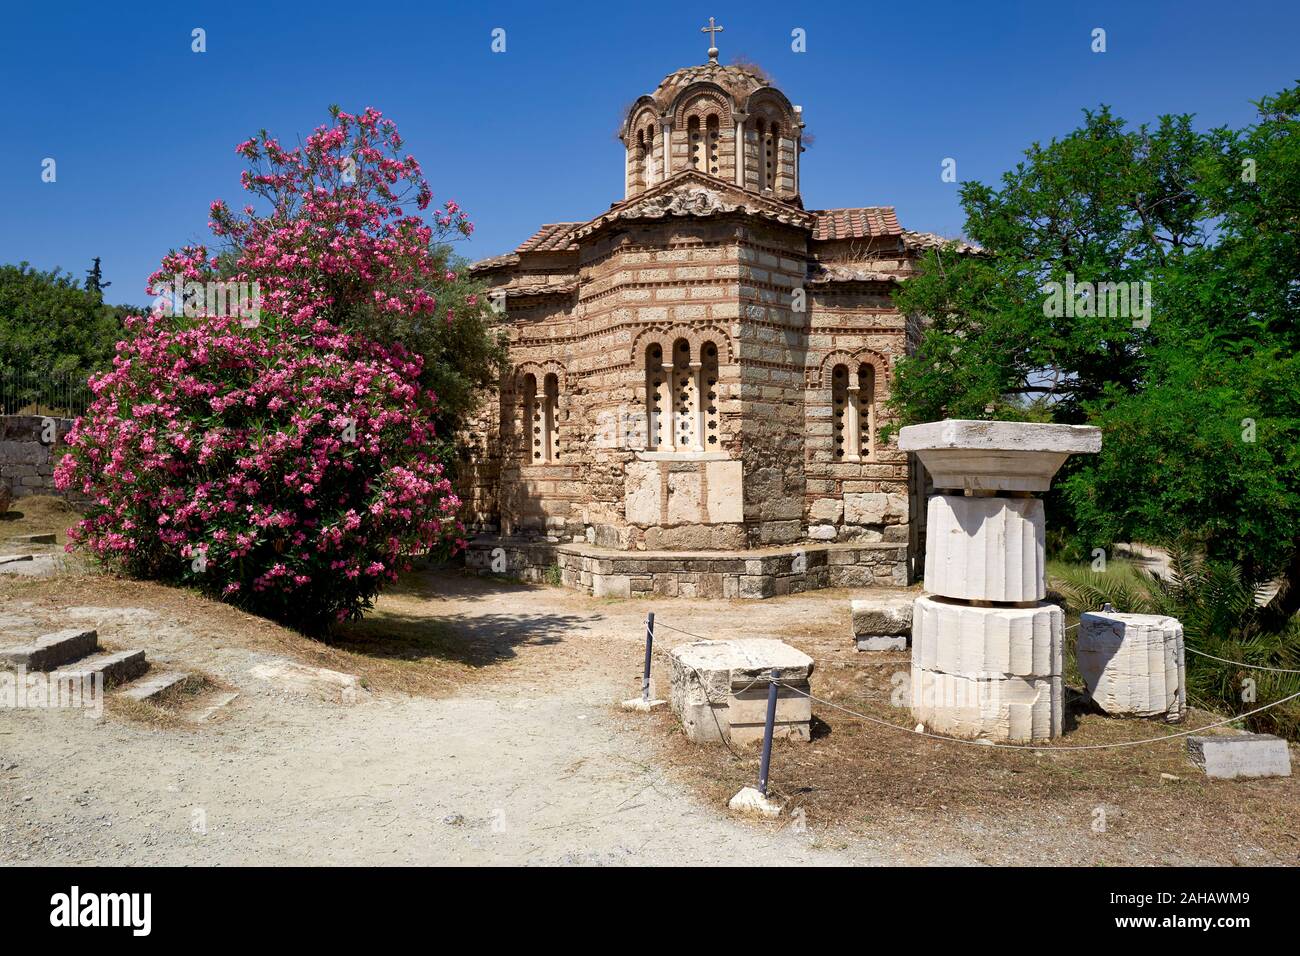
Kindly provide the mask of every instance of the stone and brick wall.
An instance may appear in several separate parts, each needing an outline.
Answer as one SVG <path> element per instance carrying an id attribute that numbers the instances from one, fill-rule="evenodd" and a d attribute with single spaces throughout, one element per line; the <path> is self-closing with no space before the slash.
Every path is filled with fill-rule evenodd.
<path id="1" fill-rule="evenodd" d="M 597 551 L 629 554 L 655 565 L 650 572 L 599 572 L 628 578 L 628 593 L 699 587 L 712 593 L 733 573 L 735 589 L 766 590 L 733 571 L 693 571 L 694 562 L 773 549 L 866 557 L 824 567 L 867 568 L 865 583 L 906 583 L 916 576 L 922 542 L 923 472 L 881 436 L 895 365 L 916 343 L 920 325 L 898 313 L 892 293 L 939 237 L 902 230 L 892 207 L 876 206 L 807 211 L 799 198 L 802 114 L 757 71 L 712 63 L 676 72 L 630 108 L 623 131 L 628 188 L 624 199 L 586 222 L 549 223 L 511 253 L 474 266 L 504 308 L 511 369 L 464 437 L 477 447 L 456 478 L 470 530 L 486 534 L 507 550 L 550 549 L 565 582 L 591 590 Z M 691 118 L 705 131 L 716 114 L 720 146 L 703 169 L 692 166 Z M 802 587 L 854 576 L 809 568 L 797 573 Z M 560 386 L 540 415 L 534 398 L 542 381 Z M 518 557 L 521 574 L 541 574 L 542 559 Z M 703 583 L 680 574 L 722 574 Z M 846 416 L 846 386 L 855 400 Z"/>
<path id="2" fill-rule="evenodd" d="M 64 453 L 63 441 L 73 424 L 73 419 L 36 416 L 14 415 L 0 417 L 0 483 L 9 489 L 15 499 L 31 495 L 58 495 L 53 476 L 55 466 Z"/>

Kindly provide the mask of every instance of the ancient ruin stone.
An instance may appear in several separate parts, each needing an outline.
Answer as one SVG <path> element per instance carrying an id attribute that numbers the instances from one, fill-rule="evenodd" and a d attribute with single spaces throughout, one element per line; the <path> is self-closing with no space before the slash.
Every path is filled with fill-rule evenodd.
<path id="1" fill-rule="evenodd" d="M 698 742 L 726 741 L 737 746 L 762 740 L 767 705 L 770 673 L 777 668 L 783 686 L 779 689 L 774 736 L 810 741 L 811 702 L 808 696 L 813 663 L 811 657 L 780 641 L 769 639 L 743 639 L 731 641 L 699 641 L 673 647 L 669 655 L 671 708 L 678 716 L 689 739 Z"/>
<path id="2" fill-rule="evenodd" d="M 1077 663 L 1091 699 L 1105 712 L 1118 715 L 1154 716 L 1163 715 L 1173 719 L 1180 719 L 1186 707 L 1186 677 L 1183 629 L 1179 621 L 1169 616 L 1105 612 L 1089 612 L 1081 615 L 1076 648 Z"/>
<path id="3" fill-rule="evenodd" d="M 1026 678 L 997 674 L 981 675 L 957 675 L 928 670 L 913 663 L 911 671 L 911 708 L 913 715 L 931 731 L 956 737 L 1025 744 L 1045 742 L 1061 734 L 1064 710 L 1062 677 Z"/>
<path id="4" fill-rule="evenodd" d="M 899 434 L 900 450 L 915 452 L 929 472 L 936 488 L 975 491 L 1049 491 L 1051 479 L 1070 454 L 1099 452 L 1101 447 L 1101 429 L 1090 426 L 992 421 L 945 420 L 904 427 Z"/>
<path id="5" fill-rule="evenodd" d="M 852 630 L 857 649 L 863 651 L 903 650 L 907 648 L 913 625 L 913 602 L 911 598 L 901 596 L 896 598 L 888 597 L 855 600 L 851 602 Z"/>
<path id="6" fill-rule="evenodd" d="M 928 507 L 925 591 L 954 599 L 1012 602 L 1039 601 L 1045 597 L 1045 531 L 1043 503 L 1034 498 L 973 497 L 937 495 L 930 498 Z"/>
<path id="7" fill-rule="evenodd" d="M 973 606 L 928 596 L 916 599 L 913 626 L 914 661 L 923 668 L 964 676 L 999 674 L 1010 676 L 1048 678 L 1061 676 L 1064 616 L 1060 607 L 1048 603 L 1026 608 Z"/>

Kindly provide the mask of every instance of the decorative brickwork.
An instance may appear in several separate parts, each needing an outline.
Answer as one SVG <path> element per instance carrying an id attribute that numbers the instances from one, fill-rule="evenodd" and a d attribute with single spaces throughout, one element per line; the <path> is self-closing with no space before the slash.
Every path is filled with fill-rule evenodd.
<path id="1" fill-rule="evenodd" d="M 903 232 L 890 206 L 806 211 L 799 196 L 802 112 L 754 70 L 712 63 L 675 72 L 630 108 L 621 136 L 626 151 L 626 197 L 592 220 L 545 225 L 511 254 L 478 262 L 474 272 L 490 284 L 509 338 L 512 369 L 465 438 L 472 449 L 457 478 L 472 530 L 502 537 L 518 551 L 568 542 L 598 551 L 676 553 L 683 568 L 702 554 L 780 547 L 808 554 L 807 546 L 876 546 L 865 582 L 906 584 L 913 575 L 918 547 L 917 478 L 906 454 L 880 439 L 894 363 L 918 334 L 893 305 L 892 288 L 909 275 L 929 236 Z M 592 556 L 568 546 L 555 552 L 569 583 L 589 587 L 575 561 Z M 806 587 L 836 577 L 808 572 Z"/>

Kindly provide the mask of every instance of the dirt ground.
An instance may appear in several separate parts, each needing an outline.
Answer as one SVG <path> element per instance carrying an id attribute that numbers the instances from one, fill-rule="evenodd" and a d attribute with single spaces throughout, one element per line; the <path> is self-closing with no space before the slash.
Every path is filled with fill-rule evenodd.
<path id="1" fill-rule="evenodd" d="M 639 688 L 644 615 L 656 611 L 660 650 L 692 637 L 667 628 L 713 637 L 772 636 L 789 641 L 818 659 L 813 693 L 835 704 L 910 727 L 905 713 L 890 707 L 891 675 L 906 668 L 906 653 L 867 656 L 851 649 L 848 601 L 866 592 L 828 591 L 756 602 L 599 600 L 558 588 L 534 587 L 440 571 L 418 571 L 381 600 L 374 614 L 330 647 L 188 592 L 96 575 L 74 562 L 54 577 L 0 576 L 0 644 L 75 623 L 96 625 L 105 644 L 146 648 L 151 660 L 200 672 L 237 698 L 210 721 L 151 721 L 111 707 L 99 721 L 73 711 L 0 710 L 0 863 L 199 864 L 1044 864 L 1296 864 L 1300 790 L 1295 778 L 1250 782 L 1208 781 L 1186 761 L 1182 739 L 1120 750 L 1035 754 L 936 742 L 859 720 L 817 703 L 812 744 L 777 744 L 773 760 L 773 792 L 786 801 L 786 814 L 774 824 L 733 819 L 725 799 L 756 776 L 757 754 L 688 744 L 669 714 L 635 715 L 615 706 Z M 1079 711 L 1061 744 L 1074 745 L 1160 736 L 1172 729 L 1154 722 L 1110 720 Z M 312 677 L 315 667 L 357 676 L 350 686 Z"/>

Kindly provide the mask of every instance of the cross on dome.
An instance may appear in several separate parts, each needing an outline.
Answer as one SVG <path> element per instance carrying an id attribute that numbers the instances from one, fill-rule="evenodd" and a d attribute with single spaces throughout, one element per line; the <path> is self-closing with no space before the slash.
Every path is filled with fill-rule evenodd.
<path id="1" fill-rule="evenodd" d="M 717 63 L 717 59 L 719 51 L 716 45 L 716 38 L 715 33 L 724 31 L 724 27 L 715 24 L 715 18 L 711 16 L 707 27 L 702 27 L 700 32 L 705 32 L 710 34 L 710 46 L 708 53 L 710 63 Z"/>

